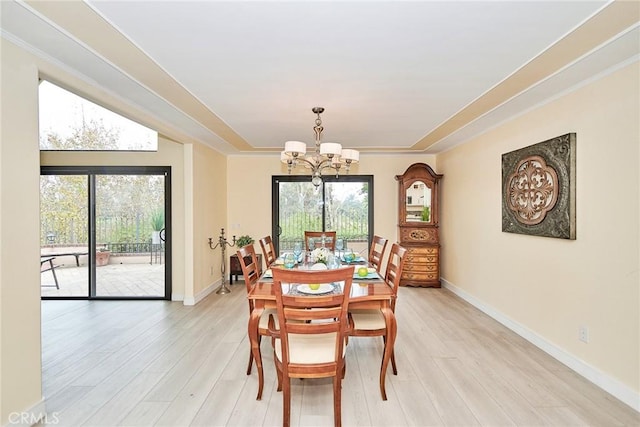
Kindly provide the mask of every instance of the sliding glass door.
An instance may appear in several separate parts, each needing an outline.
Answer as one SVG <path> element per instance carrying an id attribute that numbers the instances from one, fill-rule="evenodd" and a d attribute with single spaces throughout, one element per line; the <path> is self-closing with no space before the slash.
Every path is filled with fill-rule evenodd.
<path id="1" fill-rule="evenodd" d="M 65 168 L 43 167 L 41 174 L 41 219 L 42 227 L 41 272 L 43 297 L 123 299 L 170 299 L 170 246 L 171 242 L 170 187 L 170 169 L 162 167 L 123 167 Z"/>
<path id="2" fill-rule="evenodd" d="M 323 177 L 323 185 L 314 188 L 309 176 L 286 176 L 273 176 L 272 185 L 272 234 L 275 248 L 279 254 L 293 250 L 293 242 L 303 240 L 304 231 L 336 231 L 339 239 L 343 239 L 346 245 L 355 251 L 366 255 L 373 235 L 373 177 L 369 175 L 365 176 L 357 176 Z"/>
<path id="3" fill-rule="evenodd" d="M 88 208 L 89 178 L 86 174 L 53 175 L 40 175 L 41 199 L 41 225 L 40 230 L 41 252 L 40 264 L 41 268 L 41 296 L 46 297 L 50 296 L 87 298 L 89 294 L 88 254 L 89 238 Z"/>

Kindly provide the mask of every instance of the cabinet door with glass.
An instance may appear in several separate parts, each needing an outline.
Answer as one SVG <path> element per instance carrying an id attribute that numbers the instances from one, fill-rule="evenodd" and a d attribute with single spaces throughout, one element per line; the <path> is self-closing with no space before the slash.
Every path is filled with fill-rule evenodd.
<path id="1" fill-rule="evenodd" d="M 429 165 L 422 163 L 416 163 L 407 168 L 404 174 L 395 176 L 399 184 L 398 199 L 398 214 L 399 242 L 408 250 L 401 281 L 402 286 L 419 286 L 440 287 L 439 268 L 439 254 L 440 242 L 438 232 L 438 184 L 443 175 L 436 174 Z"/>

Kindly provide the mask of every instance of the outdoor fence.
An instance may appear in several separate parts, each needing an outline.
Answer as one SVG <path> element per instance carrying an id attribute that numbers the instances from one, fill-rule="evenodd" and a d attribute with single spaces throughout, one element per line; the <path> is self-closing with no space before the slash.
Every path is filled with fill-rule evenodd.
<path id="1" fill-rule="evenodd" d="M 368 236 L 369 232 L 367 211 L 363 212 L 354 208 L 353 210 L 340 210 L 333 215 L 329 214 L 326 223 L 326 230 L 335 230 L 338 238 L 344 239 L 346 247 L 351 243 L 368 241 Z M 322 230 L 322 218 L 318 215 L 314 213 L 295 211 L 297 212 L 281 213 L 280 223 L 281 233 L 279 237 L 279 244 L 280 251 L 288 251 L 292 250 L 296 241 L 303 241 L 304 231 Z"/>
<path id="2" fill-rule="evenodd" d="M 132 254 L 153 252 L 151 241 L 152 230 L 151 223 L 151 215 L 137 214 L 120 216 L 100 217 L 96 218 L 96 238 L 98 248 L 104 248 L 116 253 L 128 253 Z M 75 218 L 60 215 L 41 218 L 41 246 L 57 247 L 68 246 L 86 246 L 88 241 L 88 233 L 87 224 Z M 329 214 L 326 221 L 326 230 L 336 230 L 338 237 L 344 239 L 346 247 L 355 242 L 367 242 L 369 233 L 367 213 L 356 209 L 351 210 L 340 210 L 334 214 Z M 279 237 L 280 243 L 280 250 L 292 250 L 295 241 L 303 241 L 304 230 L 322 230 L 322 219 L 319 214 L 297 211 L 288 213 L 282 213 L 280 222 L 281 232 Z"/>
<path id="3" fill-rule="evenodd" d="M 150 244 L 153 230 L 151 224 L 151 215 L 139 214 L 103 217 L 96 218 L 96 241 L 111 244 L 126 244 L 139 245 Z M 88 228 L 87 221 L 64 215 L 48 216 L 41 219 L 41 246 L 51 245 L 60 246 L 87 245 L 88 240 Z"/>

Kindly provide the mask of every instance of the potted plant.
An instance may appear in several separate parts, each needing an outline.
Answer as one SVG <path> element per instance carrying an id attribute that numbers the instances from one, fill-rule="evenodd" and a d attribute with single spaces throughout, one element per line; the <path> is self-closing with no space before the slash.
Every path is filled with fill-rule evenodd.
<path id="1" fill-rule="evenodd" d="M 110 256 L 110 251 L 104 246 L 96 251 L 96 266 L 103 266 L 108 264 Z"/>
<path id="2" fill-rule="evenodd" d="M 160 236 L 160 232 L 164 227 L 164 212 L 161 210 L 159 210 L 154 212 L 151 216 L 152 238 L 152 244 L 160 244 L 161 242 Z"/>
<path id="3" fill-rule="evenodd" d="M 239 248 L 254 243 L 254 239 L 251 236 L 247 235 L 241 235 L 243 236 L 239 236 L 236 240 L 236 246 Z"/>
<path id="4" fill-rule="evenodd" d="M 429 222 L 430 220 L 430 207 L 423 207 L 423 210 L 421 216 L 422 221 Z"/>

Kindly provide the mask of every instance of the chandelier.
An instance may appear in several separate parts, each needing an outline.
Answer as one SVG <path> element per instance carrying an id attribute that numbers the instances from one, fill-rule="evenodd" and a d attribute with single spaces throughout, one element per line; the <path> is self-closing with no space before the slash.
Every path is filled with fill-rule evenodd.
<path id="1" fill-rule="evenodd" d="M 323 129 L 320 116 L 324 111 L 324 107 L 315 107 L 311 110 L 317 115 L 313 129 L 315 134 L 315 149 L 312 154 L 305 156 L 307 149 L 306 143 L 298 141 L 289 141 L 285 142 L 284 151 L 281 152 L 281 161 L 287 164 L 289 175 L 294 167 L 301 166 L 311 170 L 312 184 L 317 188 L 322 182 L 322 170 L 334 170 L 337 178 L 342 165 L 348 174 L 351 163 L 357 163 L 359 160 L 359 151 L 351 149 L 343 149 L 341 144 L 329 142 L 321 143 L 321 137 Z"/>

